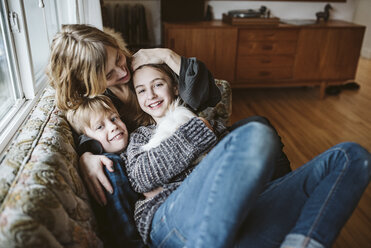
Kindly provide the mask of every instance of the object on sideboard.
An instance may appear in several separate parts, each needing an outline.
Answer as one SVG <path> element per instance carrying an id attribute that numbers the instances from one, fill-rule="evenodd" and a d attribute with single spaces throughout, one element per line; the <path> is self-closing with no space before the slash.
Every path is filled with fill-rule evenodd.
<path id="1" fill-rule="evenodd" d="M 330 16 L 330 10 L 332 10 L 333 9 L 331 5 L 330 4 L 326 4 L 324 8 L 324 11 L 320 12 L 316 12 L 317 22 L 321 21 L 322 18 L 326 23 L 326 20 L 327 22 Z"/>
<path id="2" fill-rule="evenodd" d="M 214 18 L 213 10 L 211 6 L 209 5 L 207 5 L 206 13 L 205 17 L 205 21 L 212 21 Z"/>
<path id="3" fill-rule="evenodd" d="M 224 13 L 223 13 L 222 17 L 222 21 L 229 24 L 234 25 L 242 25 L 251 27 L 253 26 L 276 27 L 279 25 L 280 21 L 280 19 L 275 17 L 267 18 L 245 18 L 231 17 L 228 15 Z"/>
<path id="4" fill-rule="evenodd" d="M 252 26 L 278 26 L 279 22 L 279 18 L 271 17 L 271 13 L 269 9 L 265 6 L 261 6 L 260 9 L 256 10 L 251 9 L 243 10 L 234 10 L 228 11 L 228 13 L 227 14 L 223 13 L 222 18 L 223 22 L 233 25 L 247 25 L 251 27 Z"/>
<path id="5" fill-rule="evenodd" d="M 266 6 L 261 6 L 260 9 L 256 10 L 251 9 L 243 10 L 234 10 L 228 11 L 228 16 L 234 18 L 267 18 L 268 16 L 267 17 L 268 13 L 270 16 L 270 11 L 268 10 Z"/>

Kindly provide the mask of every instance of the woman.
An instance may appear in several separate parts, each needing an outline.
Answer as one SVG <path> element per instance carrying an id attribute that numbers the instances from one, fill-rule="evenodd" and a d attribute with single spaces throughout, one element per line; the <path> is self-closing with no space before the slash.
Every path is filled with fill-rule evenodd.
<path id="1" fill-rule="evenodd" d="M 130 132 L 137 126 L 137 122 L 146 120 L 136 120 L 137 113 L 140 109 L 135 99 L 135 94 L 130 90 L 128 83 L 131 79 L 131 71 L 144 64 L 151 63 L 165 63 L 177 74 L 182 78 L 183 85 L 179 85 L 179 92 L 182 99 L 195 111 L 199 111 L 209 106 L 214 106 L 220 99 L 220 93 L 215 85 L 213 77 L 202 62 L 195 59 L 188 59 L 181 57 L 169 49 L 151 49 L 141 50 L 132 56 L 126 47 L 122 39 L 113 32 L 108 33 L 87 25 L 67 25 L 54 37 L 52 45 L 48 71 L 50 83 L 56 90 L 56 105 L 63 110 L 74 109 L 81 101 L 81 95 L 90 97 L 104 93 L 110 97 L 127 125 Z M 107 204 L 107 196 L 109 201 L 118 201 L 116 209 L 107 209 L 107 214 L 116 211 L 118 216 L 130 216 L 131 207 L 123 207 L 126 203 L 125 197 L 118 192 L 122 185 L 122 179 L 125 173 L 121 168 L 116 168 L 113 173 L 113 162 L 105 156 L 101 155 L 102 148 L 93 140 L 82 138 L 79 145 L 80 161 L 80 168 L 84 180 L 92 196 L 102 205 Z M 289 171 L 289 163 L 282 150 L 283 146 L 281 142 L 281 154 L 279 170 Z M 255 121 L 269 123 L 262 117 L 253 117 Z M 104 172 L 104 166 L 108 169 L 107 173 L 109 180 Z M 201 93 L 194 97 L 193 92 Z M 106 193 L 102 186 L 110 193 Z M 243 122 L 249 122 L 248 118 Z M 200 84 L 196 82 L 205 82 Z"/>

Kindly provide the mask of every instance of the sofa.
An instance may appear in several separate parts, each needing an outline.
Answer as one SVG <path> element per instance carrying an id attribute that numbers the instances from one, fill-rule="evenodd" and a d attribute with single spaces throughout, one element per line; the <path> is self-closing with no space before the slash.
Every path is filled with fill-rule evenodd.
<path id="1" fill-rule="evenodd" d="M 44 91 L 38 102 L 16 135 L 13 141 L 0 160 L 0 248 L 21 247 L 72 247 L 103 247 L 103 243 L 98 234 L 96 220 L 93 213 L 91 201 L 78 170 L 78 158 L 71 128 L 67 121 L 63 111 L 56 108 L 54 101 L 55 90 L 48 85 Z M 199 114 L 204 117 L 218 119 L 228 124 L 231 112 L 231 91 L 229 83 L 223 80 L 215 80 L 222 93 L 222 101 L 212 108 L 207 109 Z"/>

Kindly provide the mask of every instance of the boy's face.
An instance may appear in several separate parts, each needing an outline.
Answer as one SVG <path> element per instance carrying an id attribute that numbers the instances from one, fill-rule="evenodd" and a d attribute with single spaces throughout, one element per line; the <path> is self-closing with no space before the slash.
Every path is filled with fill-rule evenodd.
<path id="1" fill-rule="evenodd" d="M 127 64 L 127 60 L 124 54 L 118 49 L 108 46 L 106 46 L 107 56 L 106 68 L 105 70 L 107 83 L 107 87 L 128 83 L 131 77 L 131 75 Z"/>
<path id="2" fill-rule="evenodd" d="M 133 81 L 135 90 L 138 100 L 140 106 L 143 111 L 150 115 L 154 118 L 156 122 L 165 115 L 167 110 L 169 106 L 173 101 L 178 93 L 177 87 L 172 86 L 170 78 L 165 74 L 158 70 L 151 67 L 146 66 L 136 71 L 133 77 Z"/>
<path id="3" fill-rule="evenodd" d="M 109 113 L 105 115 L 93 114 L 91 119 L 90 126 L 85 128 L 85 134 L 90 137 L 100 142 L 102 145 L 105 152 L 117 153 L 125 149 L 128 143 L 128 132 L 125 124 L 122 122 L 117 113 Z"/>

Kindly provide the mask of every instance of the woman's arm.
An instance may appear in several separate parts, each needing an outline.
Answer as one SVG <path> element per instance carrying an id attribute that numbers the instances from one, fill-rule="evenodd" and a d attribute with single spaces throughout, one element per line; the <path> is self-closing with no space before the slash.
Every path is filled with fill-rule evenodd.
<path id="1" fill-rule="evenodd" d="M 80 158 L 79 162 L 79 166 L 81 174 L 86 185 L 90 193 L 98 203 L 102 205 L 106 205 L 107 201 L 104 193 L 104 189 L 111 193 L 113 192 L 113 189 L 103 170 L 104 165 L 111 172 L 113 172 L 113 165 L 112 161 L 103 155 L 95 155 L 89 152 L 85 152 Z M 103 190 L 102 185 L 104 188 Z"/>
<path id="2" fill-rule="evenodd" d="M 154 48 L 152 49 L 141 49 L 133 55 L 131 64 L 133 72 L 134 71 L 142 65 L 147 64 L 161 64 L 166 63 L 178 76 L 180 72 L 181 62 L 181 57 L 173 51 L 169 49 L 165 48 Z"/>
<path id="3" fill-rule="evenodd" d="M 183 100 L 193 111 L 198 112 L 203 110 L 208 107 L 212 107 L 216 105 L 221 99 L 221 94 L 219 88 L 216 86 L 214 77 L 213 76 L 204 63 L 200 61 L 195 58 L 187 58 L 181 57 L 181 65 L 179 79 L 179 90 L 180 96 Z"/>
<path id="4" fill-rule="evenodd" d="M 216 143 L 217 139 L 215 135 L 206 125 L 202 119 L 194 118 L 180 127 L 171 137 L 163 141 L 159 146 L 147 151 L 142 150 L 141 147 L 149 141 L 152 133 L 152 129 L 148 127 L 141 127 L 131 134 L 130 142 L 127 151 L 127 162 L 126 166 L 129 178 L 135 191 L 142 193 L 150 191 L 171 181 L 171 179 L 178 175 L 190 166 L 192 161 Z"/>

